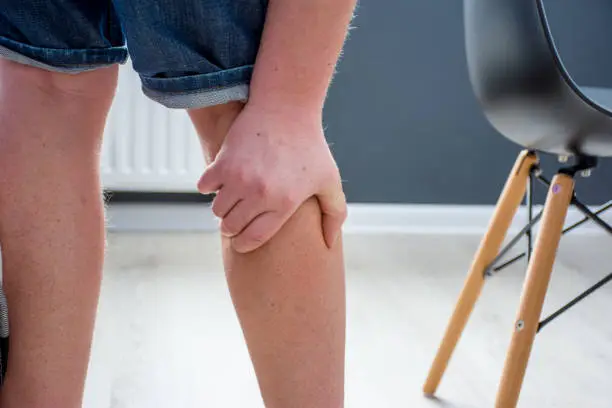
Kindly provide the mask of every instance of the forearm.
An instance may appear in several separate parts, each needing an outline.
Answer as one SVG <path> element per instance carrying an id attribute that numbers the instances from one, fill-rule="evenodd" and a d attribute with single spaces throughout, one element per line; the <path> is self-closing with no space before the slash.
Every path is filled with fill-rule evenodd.
<path id="1" fill-rule="evenodd" d="M 333 73 L 344 43 L 356 0 L 269 0 L 269 7 L 262 40 L 255 67 L 251 87 L 250 104 L 262 106 L 267 109 L 283 109 L 296 107 L 320 114 Z"/>

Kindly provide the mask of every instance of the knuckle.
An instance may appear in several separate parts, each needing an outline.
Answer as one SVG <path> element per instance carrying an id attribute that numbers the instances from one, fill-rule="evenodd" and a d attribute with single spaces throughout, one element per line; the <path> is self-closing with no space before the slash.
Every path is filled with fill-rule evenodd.
<path id="1" fill-rule="evenodd" d="M 235 183 L 243 184 L 247 182 L 248 176 L 248 174 L 244 169 L 237 167 L 228 170 L 228 178 L 232 180 Z"/>
<path id="2" fill-rule="evenodd" d="M 288 192 L 284 192 L 286 193 L 280 195 L 278 200 L 279 200 L 280 207 L 285 210 L 288 210 L 294 207 L 297 201 L 293 195 Z"/>
<path id="3" fill-rule="evenodd" d="M 259 178 L 255 178 L 252 182 L 252 187 L 254 192 L 257 197 L 261 198 L 266 197 L 271 193 L 271 189 L 269 185 L 264 178 L 258 177 Z"/>

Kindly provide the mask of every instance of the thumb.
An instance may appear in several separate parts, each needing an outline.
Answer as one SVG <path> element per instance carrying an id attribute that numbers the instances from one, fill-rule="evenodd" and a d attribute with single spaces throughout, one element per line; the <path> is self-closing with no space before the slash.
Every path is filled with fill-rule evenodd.
<path id="1" fill-rule="evenodd" d="M 324 237 L 327 246 L 331 249 L 337 240 L 340 234 L 347 215 L 347 208 L 345 196 L 340 185 L 328 191 L 317 195 L 317 197 L 322 213 L 322 225 Z"/>
<path id="2" fill-rule="evenodd" d="M 197 186 L 198 191 L 202 194 L 211 194 L 217 192 L 222 186 L 222 182 L 221 180 L 219 166 L 214 162 L 206 168 L 203 174 L 199 180 Z"/>

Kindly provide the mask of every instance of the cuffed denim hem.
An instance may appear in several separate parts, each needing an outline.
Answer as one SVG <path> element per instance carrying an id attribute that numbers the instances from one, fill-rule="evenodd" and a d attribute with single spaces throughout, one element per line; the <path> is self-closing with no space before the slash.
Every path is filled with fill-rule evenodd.
<path id="1" fill-rule="evenodd" d="M 151 77 L 141 76 L 143 87 L 143 92 L 151 99 L 169 108 L 178 109 L 189 109 L 213 106 L 236 101 L 246 102 L 248 98 L 249 86 L 254 66 L 244 66 L 242 67 L 206 74 L 171 77 Z"/>
<path id="2" fill-rule="evenodd" d="M 95 49 L 55 49 L 35 47 L 17 42 L 0 36 L 0 57 L 22 64 L 54 72 L 69 73 L 77 73 L 89 71 L 117 64 L 122 64 L 126 62 L 128 57 L 127 50 L 123 47 L 114 47 Z"/>
<path id="3" fill-rule="evenodd" d="M 144 94 L 154 101 L 159 103 L 166 107 L 173 109 L 190 109 L 214 106 L 236 101 L 246 102 L 248 99 L 249 86 L 245 84 L 211 90 L 202 90 L 193 92 L 177 93 L 167 93 L 156 91 L 143 87 Z"/>

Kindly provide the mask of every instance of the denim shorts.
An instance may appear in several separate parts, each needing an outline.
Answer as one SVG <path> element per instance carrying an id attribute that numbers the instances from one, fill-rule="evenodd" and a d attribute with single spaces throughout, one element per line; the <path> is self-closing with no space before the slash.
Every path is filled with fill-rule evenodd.
<path id="1" fill-rule="evenodd" d="M 14 61 L 48 70 L 67 73 L 77 73 L 126 62 L 128 54 L 134 68 L 141 78 L 144 93 L 153 100 L 172 108 L 194 108 L 214 105 L 235 101 L 246 101 L 255 58 L 259 47 L 268 0 L 0 0 L 0 56 Z"/>

